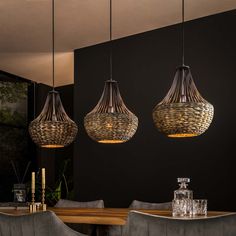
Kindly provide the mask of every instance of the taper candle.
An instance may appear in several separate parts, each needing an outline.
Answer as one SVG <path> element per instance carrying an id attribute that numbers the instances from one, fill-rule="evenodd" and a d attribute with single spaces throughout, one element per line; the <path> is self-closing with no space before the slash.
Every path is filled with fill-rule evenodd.
<path id="1" fill-rule="evenodd" d="M 35 172 L 32 172 L 31 179 L 31 192 L 34 193 L 35 193 Z"/>
<path id="2" fill-rule="evenodd" d="M 46 185 L 45 181 L 46 183 L 45 176 L 45 168 L 42 168 L 42 188 L 45 189 L 45 183 Z"/>

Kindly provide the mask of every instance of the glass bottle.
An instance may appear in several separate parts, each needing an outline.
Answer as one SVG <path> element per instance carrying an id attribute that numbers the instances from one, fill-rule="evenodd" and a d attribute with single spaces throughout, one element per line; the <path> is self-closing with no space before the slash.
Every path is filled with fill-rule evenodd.
<path id="1" fill-rule="evenodd" d="M 178 178 L 177 180 L 179 184 L 179 189 L 174 191 L 174 198 L 172 202 L 172 215 L 176 217 L 192 216 L 192 209 L 193 195 L 193 191 L 188 189 L 187 187 L 190 180 L 189 178 Z"/>

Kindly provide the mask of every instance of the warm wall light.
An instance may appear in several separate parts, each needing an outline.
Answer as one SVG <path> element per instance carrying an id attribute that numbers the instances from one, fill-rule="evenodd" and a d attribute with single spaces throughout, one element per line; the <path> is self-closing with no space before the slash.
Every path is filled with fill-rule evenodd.
<path id="1" fill-rule="evenodd" d="M 52 0 L 52 70 L 53 90 L 48 93 L 46 101 L 43 109 L 39 116 L 29 124 L 29 132 L 32 139 L 38 146 L 46 148 L 61 148 L 66 146 L 73 142 L 76 136 L 78 130 L 77 126 L 74 121 L 71 120 L 66 113 L 62 104 L 59 93 L 54 89 L 54 82 L 55 76 L 54 70 L 55 66 L 54 59 L 55 55 L 54 38 L 54 9 L 55 7 L 54 0 Z"/>
<path id="2" fill-rule="evenodd" d="M 207 130 L 211 123 L 213 118 L 214 113 L 214 109 L 212 105 L 205 100 L 200 94 L 197 89 L 194 83 L 189 67 L 184 65 L 184 0 L 182 0 L 182 66 L 178 67 L 171 87 L 169 91 L 163 100 L 158 104 L 156 106 L 153 111 L 153 119 L 155 124 L 159 131 L 165 134 L 169 137 L 177 138 L 192 137 L 197 136 L 203 133 Z"/>

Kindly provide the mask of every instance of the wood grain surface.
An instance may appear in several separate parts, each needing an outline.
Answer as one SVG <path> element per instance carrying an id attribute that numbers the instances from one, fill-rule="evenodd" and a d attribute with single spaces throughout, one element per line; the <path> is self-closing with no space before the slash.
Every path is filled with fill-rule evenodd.
<path id="1" fill-rule="evenodd" d="M 47 210 L 53 211 L 63 222 L 68 223 L 83 223 L 87 224 L 110 225 L 124 225 L 126 222 L 128 214 L 131 209 L 123 208 L 110 208 L 98 209 L 96 208 L 92 209 L 85 208 L 87 209 L 75 208 L 48 208 Z M 11 209 L 5 209 L 1 208 L 0 211 L 2 213 L 13 215 L 19 215 L 32 214 L 26 209 L 13 210 Z M 145 213 L 161 216 L 168 217 L 172 217 L 171 211 L 153 210 L 135 210 Z M 231 213 L 229 212 L 209 211 L 207 216 L 195 217 L 191 219 L 201 218 L 214 217 L 223 215 Z M 188 217 L 183 219 L 189 219 Z"/>

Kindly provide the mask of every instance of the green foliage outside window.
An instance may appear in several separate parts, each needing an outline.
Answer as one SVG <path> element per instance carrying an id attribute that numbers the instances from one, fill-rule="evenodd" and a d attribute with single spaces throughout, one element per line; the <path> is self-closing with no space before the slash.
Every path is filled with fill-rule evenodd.
<path id="1" fill-rule="evenodd" d="M 27 94 L 28 84 L 24 83 L 0 82 L 0 122 L 4 124 L 10 125 L 25 126 L 27 125 L 27 116 L 26 112 L 27 104 L 25 104 L 27 101 Z M 21 107 L 21 104 L 23 104 L 26 106 Z"/>

